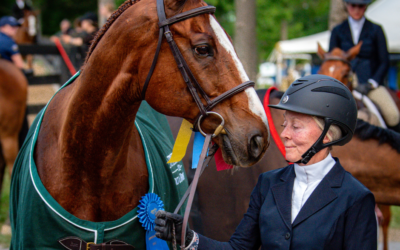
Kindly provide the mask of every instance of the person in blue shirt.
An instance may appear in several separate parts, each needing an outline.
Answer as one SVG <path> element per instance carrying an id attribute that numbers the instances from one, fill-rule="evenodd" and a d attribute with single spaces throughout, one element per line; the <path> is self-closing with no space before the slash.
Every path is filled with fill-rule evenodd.
<path id="1" fill-rule="evenodd" d="M 0 19 L 0 54 L 1 58 L 9 61 L 14 63 L 16 66 L 22 70 L 24 66 L 24 63 L 21 55 L 19 52 L 18 46 L 12 37 L 16 34 L 17 30 L 20 25 L 17 20 L 13 17 L 9 16 L 5 16 Z"/>
<path id="2" fill-rule="evenodd" d="M 256 250 L 260 249 L 265 250 L 356 250 L 377 250 L 377 222 L 375 214 L 375 199 L 371 192 L 342 167 L 338 159 L 331 156 L 330 151 L 333 145 L 343 146 L 350 141 L 355 129 L 357 118 L 357 110 L 355 101 L 349 89 L 336 79 L 322 75 L 310 75 L 299 79 L 292 83 L 277 105 L 268 105 L 272 108 L 284 110 L 284 121 L 281 136 L 286 152 L 286 160 L 295 163 L 286 167 L 266 172 L 260 175 L 251 195 L 248 210 L 228 242 L 218 242 L 186 228 L 185 249 L 194 250 Z M 182 216 L 164 211 L 156 212 L 155 226 L 156 236 L 164 240 L 171 241 L 175 232 L 177 243 L 181 243 Z"/>

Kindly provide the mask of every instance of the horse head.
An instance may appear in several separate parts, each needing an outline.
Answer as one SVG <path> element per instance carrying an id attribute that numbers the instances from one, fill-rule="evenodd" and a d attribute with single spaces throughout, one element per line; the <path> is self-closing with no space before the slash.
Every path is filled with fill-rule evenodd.
<path id="1" fill-rule="evenodd" d="M 24 18 L 22 23 L 18 30 L 16 35 L 15 37 L 15 41 L 19 44 L 30 44 L 34 43 L 36 38 L 37 32 L 37 13 L 34 11 L 28 10 L 24 10 Z"/>
<path id="2" fill-rule="evenodd" d="M 330 52 L 326 52 L 318 42 L 318 55 L 323 61 L 318 73 L 319 74 L 330 76 L 338 80 L 344 84 L 352 91 L 352 82 L 351 78 L 352 74 L 350 61 L 356 57 L 360 51 L 361 46 L 363 41 L 360 41 L 357 45 L 353 47 L 346 52 L 339 48 L 335 48 Z"/>
<path id="3" fill-rule="evenodd" d="M 234 49 L 230 38 L 217 21 L 214 15 L 208 13 L 198 15 L 170 25 L 170 32 L 179 50 L 192 74 L 192 77 L 181 73 L 176 61 L 165 36 L 162 41 L 156 65 L 147 87 L 144 86 L 157 48 L 160 27 L 157 12 L 156 1 L 142 1 L 137 3 L 132 7 L 125 10 L 121 6 L 119 11 L 123 11 L 110 27 L 114 31 L 105 33 L 101 30 L 99 35 L 94 41 L 88 55 L 87 62 L 83 69 L 82 76 L 90 69 L 93 64 L 103 61 L 102 72 L 95 72 L 100 75 L 117 73 L 116 77 L 125 80 L 120 82 L 126 91 L 127 99 L 137 102 L 145 100 L 157 111 L 166 115 L 182 117 L 194 124 L 199 117 L 199 109 L 183 77 L 195 78 L 200 85 L 195 87 L 202 104 L 207 107 L 208 102 L 201 92 L 200 87 L 211 101 L 228 91 L 249 80 L 247 75 Z M 251 166 L 261 159 L 269 144 L 269 136 L 268 123 L 261 103 L 253 87 L 247 88 L 224 100 L 208 111 L 212 111 L 221 115 L 225 122 L 224 128 L 226 132 L 215 137 L 213 141 L 220 146 L 225 161 L 229 164 L 244 167 Z M 208 6 L 205 2 L 198 0 L 164 0 L 166 18 L 201 7 Z M 203 131 L 212 134 L 221 122 L 221 117 L 213 115 L 208 115 L 201 118 L 200 126 Z M 95 49 L 108 43 L 108 50 Z M 142 93 L 144 88 L 147 88 L 143 99 Z"/>

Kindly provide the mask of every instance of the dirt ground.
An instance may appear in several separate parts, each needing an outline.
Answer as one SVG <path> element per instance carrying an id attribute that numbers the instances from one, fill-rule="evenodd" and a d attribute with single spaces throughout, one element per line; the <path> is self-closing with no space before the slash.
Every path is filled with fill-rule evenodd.
<path id="1" fill-rule="evenodd" d="M 28 105 L 33 104 L 46 104 L 54 94 L 59 88 L 59 87 L 58 83 L 53 85 L 37 85 L 29 86 L 28 91 L 28 99 L 27 101 Z M 29 114 L 28 119 L 29 124 L 31 124 L 36 116 L 37 115 L 30 115 Z"/>

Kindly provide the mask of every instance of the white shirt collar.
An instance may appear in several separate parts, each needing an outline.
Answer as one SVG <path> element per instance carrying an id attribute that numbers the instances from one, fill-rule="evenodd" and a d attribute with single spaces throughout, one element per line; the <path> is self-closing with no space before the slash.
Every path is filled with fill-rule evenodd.
<path id="1" fill-rule="evenodd" d="M 348 18 L 349 24 L 351 31 L 354 44 L 357 44 L 359 40 L 360 35 L 364 24 L 365 22 L 365 17 L 363 16 L 360 20 L 356 20 L 349 16 Z"/>
<path id="2" fill-rule="evenodd" d="M 329 153 L 327 157 L 323 160 L 314 164 L 311 165 L 301 166 L 295 163 L 294 168 L 296 176 L 300 182 L 309 183 L 311 183 L 317 181 L 321 181 L 325 176 L 332 168 L 336 163 L 336 162 L 332 157 L 330 153 Z"/>

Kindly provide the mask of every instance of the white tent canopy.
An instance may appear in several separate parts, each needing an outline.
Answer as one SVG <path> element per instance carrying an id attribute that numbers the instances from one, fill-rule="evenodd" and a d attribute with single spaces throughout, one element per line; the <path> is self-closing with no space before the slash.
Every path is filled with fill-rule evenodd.
<path id="1" fill-rule="evenodd" d="M 399 30 L 400 24 L 400 16 L 399 12 L 400 8 L 400 0 L 378 0 L 369 6 L 365 14 L 368 19 L 382 26 L 384 30 L 387 39 L 388 47 L 390 53 L 400 53 L 400 34 Z M 278 57 L 289 57 L 290 54 L 294 54 L 317 53 L 317 42 L 319 42 L 324 49 L 328 51 L 330 35 L 330 31 L 325 31 L 323 32 L 308 36 L 279 42 L 276 45 L 274 50 L 270 56 L 269 61 L 275 61 L 279 60 Z"/>

